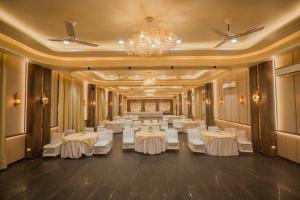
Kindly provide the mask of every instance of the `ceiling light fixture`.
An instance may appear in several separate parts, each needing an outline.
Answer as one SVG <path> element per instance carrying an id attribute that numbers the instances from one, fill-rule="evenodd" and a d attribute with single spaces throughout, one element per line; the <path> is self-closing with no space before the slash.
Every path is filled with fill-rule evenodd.
<path id="1" fill-rule="evenodd" d="M 66 40 L 64 40 L 63 43 L 67 45 L 70 44 L 70 41 Z"/>
<path id="2" fill-rule="evenodd" d="M 182 40 L 181 39 L 177 39 L 176 43 L 178 44 L 182 43 Z"/>
<path id="3" fill-rule="evenodd" d="M 176 46 L 178 39 L 177 41 L 177 36 L 172 32 L 164 30 L 160 28 L 152 26 L 151 22 L 153 21 L 153 17 L 146 17 L 147 25 L 146 29 L 142 30 L 139 32 L 133 35 L 132 38 L 128 39 L 126 43 L 125 44 L 125 48 L 127 51 L 128 55 L 147 56 L 159 56 L 167 52 L 174 50 Z"/>
<path id="4" fill-rule="evenodd" d="M 230 41 L 232 44 L 237 42 L 238 41 L 237 38 L 232 38 Z"/>
<path id="5" fill-rule="evenodd" d="M 144 79 L 143 85 L 155 85 L 156 81 L 156 79 L 154 78 L 150 78 L 145 80 Z"/>
<path id="6" fill-rule="evenodd" d="M 122 44 L 120 45 L 124 44 L 124 41 L 123 40 L 119 40 L 118 43 L 118 44 Z"/>

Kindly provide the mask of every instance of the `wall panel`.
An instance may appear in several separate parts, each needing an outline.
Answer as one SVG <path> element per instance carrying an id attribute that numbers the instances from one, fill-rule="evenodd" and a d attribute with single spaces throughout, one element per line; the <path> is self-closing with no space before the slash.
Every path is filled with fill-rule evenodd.
<path id="1" fill-rule="evenodd" d="M 293 63 L 293 55 L 292 51 L 288 51 L 288 52 L 283 53 L 275 57 L 274 61 L 275 65 L 275 68 L 280 68 L 290 65 L 294 64 Z"/>
<path id="2" fill-rule="evenodd" d="M 299 133 L 300 135 L 300 75 L 296 75 L 294 80 L 295 82 L 295 93 L 296 101 L 295 99 L 296 103 L 296 119 L 297 133 Z"/>
<path id="3" fill-rule="evenodd" d="M 278 126 L 278 130 L 288 132 L 296 132 L 297 128 L 296 125 L 296 121 L 295 94 L 294 79 L 293 75 L 288 77 L 277 77 L 276 79 L 277 95 L 277 112 Z"/>

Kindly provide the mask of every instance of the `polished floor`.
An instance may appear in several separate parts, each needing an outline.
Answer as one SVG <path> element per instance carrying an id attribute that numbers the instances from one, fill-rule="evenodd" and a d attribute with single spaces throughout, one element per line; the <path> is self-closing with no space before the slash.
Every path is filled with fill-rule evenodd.
<path id="1" fill-rule="evenodd" d="M 300 166 L 284 159 L 267 157 L 257 153 L 253 154 L 243 154 L 237 157 L 214 157 L 193 153 L 186 147 L 186 134 L 180 134 L 181 148 L 180 152 L 167 152 L 161 155 L 147 156 L 133 152 L 121 152 L 122 135 L 118 134 L 114 136 L 114 146 L 112 152 L 105 156 L 96 156 L 73 160 L 57 158 L 49 159 L 34 159 L 21 161 L 10 166 L 7 170 L 0 172 L 0 200 L 13 199 L 109 199 L 140 199 L 144 200 L 151 199 L 155 200 L 164 199 L 237 199 L 245 200 L 250 199 L 266 200 L 273 199 L 300 199 Z"/>

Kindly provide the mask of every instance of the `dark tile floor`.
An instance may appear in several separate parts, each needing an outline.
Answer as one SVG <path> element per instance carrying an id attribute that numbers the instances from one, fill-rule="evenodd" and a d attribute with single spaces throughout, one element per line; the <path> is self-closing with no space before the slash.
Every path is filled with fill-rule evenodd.
<path id="1" fill-rule="evenodd" d="M 0 172 L 0 199 L 87 199 L 157 199 L 239 199 L 243 200 L 250 199 L 300 199 L 300 166 L 284 159 L 267 157 L 257 153 L 253 154 L 243 154 L 237 157 L 214 157 L 193 153 L 186 147 L 186 135 L 180 133 L 181 148 L 179 152 L 167 152 L 161 155 L 149 156 L 131 152 L 123 152 L 121 147 L 122 135 L 114 135 L 114 146 L 112 152 L 105 156 L 96 156 L 73 160 L 57 158 L 49 159 L 34 159 L 21 161 L 10 166 L 7 170 Z"/>

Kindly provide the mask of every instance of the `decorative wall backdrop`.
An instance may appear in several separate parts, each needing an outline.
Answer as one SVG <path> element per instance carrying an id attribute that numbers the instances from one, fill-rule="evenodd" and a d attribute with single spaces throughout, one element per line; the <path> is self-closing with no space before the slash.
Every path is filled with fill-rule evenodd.
<path id="1" fill-rule="evenodd" d="M 169 112 L 173 112 L 173 99 L 128 99 L 127 102 L 127 112 L 149 112 L 158 111 Z"/>

